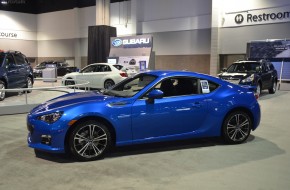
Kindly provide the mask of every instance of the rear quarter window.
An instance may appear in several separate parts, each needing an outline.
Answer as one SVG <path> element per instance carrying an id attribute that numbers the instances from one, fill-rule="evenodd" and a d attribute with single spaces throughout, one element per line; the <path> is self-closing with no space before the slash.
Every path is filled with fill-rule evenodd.
<path id="1" fill-rule="evenodd" d="M 206 94 L 214 92 L 219 86 L 220 85 L 216 83 L 208 80 L 200 80 L 200 84 L 201 92 L 204 94 Z"/>

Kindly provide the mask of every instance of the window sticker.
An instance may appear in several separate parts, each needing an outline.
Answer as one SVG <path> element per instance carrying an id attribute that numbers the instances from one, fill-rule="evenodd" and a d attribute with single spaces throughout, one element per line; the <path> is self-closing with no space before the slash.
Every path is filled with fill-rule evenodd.
<path id="1" fill-rule="evenodd" d="M 201 87 L 202 89 L 202 93 L 210 93 L 209 85 L 207 80 L 200 80 Z"/>

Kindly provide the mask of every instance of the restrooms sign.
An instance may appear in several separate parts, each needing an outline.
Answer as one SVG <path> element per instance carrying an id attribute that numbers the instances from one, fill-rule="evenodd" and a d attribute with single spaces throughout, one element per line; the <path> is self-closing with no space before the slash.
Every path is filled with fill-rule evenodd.
<path id="1" fill-rule="evenodd" d="M 290 22 L 290 6 L 286 6 L 288 7 L 283 7 L 267 9 L 255 10 L 250 10 L 232 13 L 225 13 L 225 15 L 223 19 L 225 21 L 222 23 L 222 27 L 232 27 L 236 26 L 236 27 L 240 26 L 251 25 L 268 24 L 275 23 Z"/>

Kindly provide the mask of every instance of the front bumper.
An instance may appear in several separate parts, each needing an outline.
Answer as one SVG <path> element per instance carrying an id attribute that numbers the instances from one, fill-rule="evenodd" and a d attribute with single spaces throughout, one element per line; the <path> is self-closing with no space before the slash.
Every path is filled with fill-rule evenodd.
<path id="1" fill-rule="evenodd" d="M 59 121 L 53 124 L 48 124 L 42 121 L 34 119 L 30 116 L 28 114 L 27 121 L 27 128 L 29 132 L 27 138 L 28 146 L 32 148 L 44 151 L 56 153 L 64 153 L 65 151 L 65 135 L 67 130 L 64 128 L 62 128 Z"/>

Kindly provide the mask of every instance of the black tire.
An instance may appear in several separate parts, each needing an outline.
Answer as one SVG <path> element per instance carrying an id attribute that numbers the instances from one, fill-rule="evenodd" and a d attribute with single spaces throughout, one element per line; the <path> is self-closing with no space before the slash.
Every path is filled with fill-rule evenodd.
<path id="1" fill-rule="evenodd" d="M 67 78 L 69 79 L 65 81 L 65 86 L 70 85 L 75 85 L 75 80 L 74 82 L 71 78 Z"/>
<path id="2" fill-rule="evenodd" d="M 111 87 L 115 85 L 114 81 L 110 79 L 106 80 L 104 83 L 104 87 L 105 89 L 109 89 Z"/>
<path id="3" fill-rule="evenodd" d="M 5 91 L 1 91 L 3 92 L 0 92 L 0 101 L 3 101 L 4 100 L 6 96 L 6 92 Z M 0 88 L 1 90 L 5 90 L 6 88 L 6 86 L 4 82 L 2 81 L 0 81 Z"/>
<path id="4" fill-rule="evenodd" d="M 268 89 L 269 93 L 271 94 L 275 94 L 277 87 L 277 82 L 275 81 L 272 82 L 272 87 Z"/>
<path id="5" fill-rule="evenodd" d="M 223 123 L 222 130 L 222 136 L 224 141 L 228 144 L 238 144 L 242 143 L 247 140 L 250 134 L 252 127 L 252 122 L 250 117 L 247 112 L 239 111 L 235 111 L 227 115 Z"/>
<path id="6" fill-rule="evenodd" d="M 32 81 L 33 81 L 31 77 L 27 77 L 27 82 L 26 82 L 26 85 L 25 88 L 33 88 L 33 82 Z M 32 92 L 32 90 L 28 90 L 26 91 L 27 93 L 31 93 Z M 25 91 L 24 92 L 25 92 Z"/>
<path id="7" fill-rule="evenodd" d="M 75 158 L 80 161 L 90 161 L 102 158 L 107 151 L 111 148 L 112 144 L 112 138 L 110 132 L 107 127 L 107 126 L 102 123 L 92 120 L 87 120 L 89 121 L 82 122 L 76 125 L 76 126 L 69 135 L 69 149 L 74 158 Z"/>

